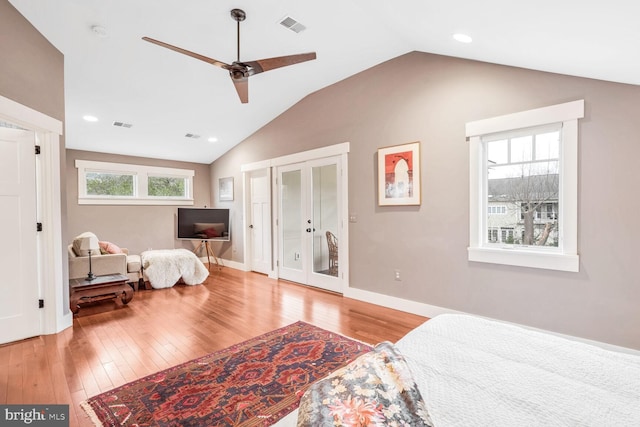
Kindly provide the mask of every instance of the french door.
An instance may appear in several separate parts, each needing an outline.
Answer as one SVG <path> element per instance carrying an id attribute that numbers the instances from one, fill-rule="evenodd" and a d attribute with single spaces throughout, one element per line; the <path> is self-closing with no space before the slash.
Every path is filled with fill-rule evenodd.
<path id="1" fill-rule="evenodd" d="M 342 281 L 340 265 L 340 242 L 342 238 L 341 202 L 341 157 L 331 157 L 278 167 L 277 180 L 279 195 L 278 232 L 278 245 L 279 251 L 278 274 L 280 278 L 337 292 L 342 292 Z"/>

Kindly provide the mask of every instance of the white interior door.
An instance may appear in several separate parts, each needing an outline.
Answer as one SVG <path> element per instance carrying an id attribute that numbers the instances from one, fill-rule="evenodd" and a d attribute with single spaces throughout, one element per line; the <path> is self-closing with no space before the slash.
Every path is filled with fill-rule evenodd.
<path id="1" fill-rule="evenodd" d="M 333 244 L 341 240 L 341 182 L 339 178 L 341 158 L 333 157 L 278 167 L 279 215 L 279 264 L 278 273 L 281 278 L 337 292 L 342 292 L 342 281 L 337 249 L 331 252 L 327 232 L 333 237 Z"/>
<path id="2" fill-rule="evenodd" d="M 0 254 L 0 269 L 3 273 L 3 278 L 0 282 L 0 291 L 3 295 L 0 299 L 0 344 L 39 335 L 41 330 L 38 302 L 39 295 L 38 280 L 37 245 L 36 177 L 34 132 L 0 127 L 0 233 L 5 243 Z"/>
<path id="3" fill-rule="evenodd" d="M 248 228 L 250 252 L 251 258 L 251 270 L 265 274 L 269 274 L 272 270 L 271 255 L 271 186 L 270 184 L 271 176 L 269 167 L 261 170 L 252 171 L 249 176 L 250 196 L 250 202 L 251 208 Z"/>

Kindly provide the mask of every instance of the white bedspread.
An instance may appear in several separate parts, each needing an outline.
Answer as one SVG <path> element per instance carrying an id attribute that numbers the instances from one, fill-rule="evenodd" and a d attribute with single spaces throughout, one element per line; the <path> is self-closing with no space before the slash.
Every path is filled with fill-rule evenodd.
<path id="1" fill-rule="evenodd" d="M 499 322 L 463 315 L 440 315 L 413 330 L 398 342 L 397 346 L 407 360 L 436 427 L 456 426 L 463 427 L 481 426 L 504 427 L 533 426 L 640 426 L 640 357 L 606 350 L 583 343 Z"/>
<path id="2" fill-rule="evenodd" d="M 168 250 L 157 250 L 145 251 L 141 253 L 141 260 L 144 273 L 148 279 L 152 287 L 158 289 L 172 287 L 181 277 L 185 284 L 190 285 L 200 284 L 208 277 L 209 271 L 193 252 L 185 249 L 172 249 Z"/>

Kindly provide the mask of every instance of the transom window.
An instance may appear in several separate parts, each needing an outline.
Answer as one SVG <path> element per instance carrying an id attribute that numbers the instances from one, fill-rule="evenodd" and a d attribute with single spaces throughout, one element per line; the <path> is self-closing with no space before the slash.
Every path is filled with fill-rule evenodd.
<path id="1" fill-rule="evenodd" d="M 577 252 L 577 184 L 578 120 L 584 116 L 584 100 L 571 102 L 467 123 L 466 128 L 470 152 L 470 231 L 469 260 L 473 261 L 569 271 L 579 271 L 579 258 Z"/>
<path id="2" fill-rule="evenodd" d="M 139 165 L 76 160 L 76 166 L 78 170 L 78 198 L 79 204 L 136 204 L 159 205 L 193 205 L 193 170 L 143 166 Z"/>

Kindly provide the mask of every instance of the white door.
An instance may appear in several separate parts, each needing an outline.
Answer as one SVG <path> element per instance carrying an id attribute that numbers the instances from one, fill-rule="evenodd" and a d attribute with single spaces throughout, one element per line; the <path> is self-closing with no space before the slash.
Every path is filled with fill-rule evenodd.
<path id="1" fill-rule="evenodd" d="M 278 273 L 281 278 L 337 292 L 342 292 L 342 283 L 338 259 L 338 250 L 330 251 L 329 236 L 333 238 L 332 243 L 339 245 L 342 230 L 340 216 L 341 209 L 340 158 L 334 157 L 279 167 L 278 174 L 279 202 L 279 264 Z"/>
<path id="2" fill-rule="evenodd" d="M 4 276 L 0 283 L 0 344 L 39 335 L 41 330 L 38 303 L 39 294 L 38 283 L 36 212 L 36 178 L 34 133 L 29 131 L 0 127 L 0 233 L 5 243 L 4 248 L 0 253 L 0 270 Z"/>
<path id="3" fill-rule="evenodd" d="M 248 234 L 250 238 L 249 242 L 251 259 L 251 270 L 268 275 L 272 271 L 271 254 L 271 187 L 270 182 L 271 176 L 269 167 L 261 170 L 252 171 L 249 176 L 250 196 L 250 218 L 248 222 Z"/>

